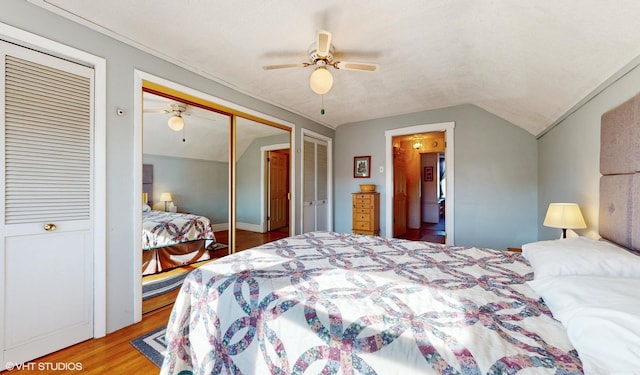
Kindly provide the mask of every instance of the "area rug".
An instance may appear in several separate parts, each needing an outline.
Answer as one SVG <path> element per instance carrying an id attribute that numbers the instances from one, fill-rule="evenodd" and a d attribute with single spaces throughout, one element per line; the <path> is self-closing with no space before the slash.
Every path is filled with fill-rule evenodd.
<path id="1" fill-rule="evenodd" d="M 185 270 L 184 272 L 169 274 L 166 277 L 146 282 L 143 282 L 142 290 L 143 300 L 146 300 L 171 291 L 180 288 L 184 280 L 189 273 Z"/>
<path id="2" fill-rule="evenodd" d="M 152 298 L 174 290 L 180 288 L 184 280 L 188 273 L 199 266 L 212 261 L 211 259 L 180 267 L 175 268 L 161 273 L 149 275 L 143 277 L 142 295 L 144 300 Z M 227 248 L 227 244 L 217 244 L 217 249 L 222 249 Z"/>
<path id="3" fill-rule="evenodd" d="M 166 327 L 162 327 L 137 338 L 131 340 L 131 344 L 139 351 L 160 368 L 162 364 L 166 351 L 165 339 Z"/>

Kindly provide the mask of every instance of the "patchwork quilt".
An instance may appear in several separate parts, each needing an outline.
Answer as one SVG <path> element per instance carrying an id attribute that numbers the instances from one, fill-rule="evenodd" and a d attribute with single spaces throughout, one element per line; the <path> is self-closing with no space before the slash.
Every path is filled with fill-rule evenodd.
<path id="1" fill-rule="evenodd" d="M 205 244 L 206 248 L 216 240 L 213 231 L 210 221 L 207 217 L 192 214 L 176 213 L 160 211 L 151 211 L 147 212 L 143 212 L 143 229 L 142 248 L 145 250 L 173 245 L 196 240 L 207 240 Z"/>
<path id="2" fill-rule="evenodd" d="M 474 247 L 451 247 L 432 243 L 328 232 L 313 232 L 270 243 L 216 260 L 191 272 L 185 281 L 175 303 L 167 329 L 168 350 L 161 370 L 162 374 L 521 374 L 582 374 L 582 365 L 561 324 L 552 317 L 548 308 L 526 283 L 533 276 L 531 267 L 520 254 Z"/>

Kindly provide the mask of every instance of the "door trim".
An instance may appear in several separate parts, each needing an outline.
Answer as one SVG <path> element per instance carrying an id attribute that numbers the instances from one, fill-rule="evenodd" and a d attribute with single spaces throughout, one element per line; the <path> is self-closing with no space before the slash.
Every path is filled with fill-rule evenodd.
<path id="1" fill-rule="evenodd" d="M 389 172 L 386 175 L 386 191 L 393 192 L 393 137 L 418 133 L 437 132 L 445 131 L 445 143 L 446 194 L 445 217 L 446 245 L 454 245 L 455 240 L 454 231 L 454 171 L 454 134 L 455 122 L 438 123 L 419 125 L 385 131 L 386 142 L 385 147 L 386 170 Z M 385 226 L 384 237 L 393 237 L 393 214 L 387 214 L 385 218 Z M 385 194 L 385 205 L 387 212 L 393 213 L 393 194 Z"/>
<path id="2" fill-rule="evenodd" d="M 301 132 L 301 138 L 300 143 L 302 152 L 300 158 L 301 161 L 300 180 L 301 189 L 299 206 L 300 208 L 300 228 L 303 232 L 304 225 L 303 221 L 304 217 L 303 213 L 304 205 L 304 184 L 302 180 L 304 177 L 304 141 L 305 137 L 314 138 L 322 141 L 327 142 L 327 162 L 328 166 L 327 171 L 327 198 L 328 202 L 327 207 L 327 229 L 332 232 L 333 228 L 333 152 L 332 139 L 319 133 L 303 128 Z M 294 222 L 292 217 L 291 222 Z"/>
<path id="3" fill-rule="evenodd" d="M 101 337 L 106 335 L 106 292 L 107 286 L 106 263 L 106 60 L 102 58 L 74 48 L 8 25 L 0 22 L 0 38 L 42 52 L 79 63 L 94 68 L 94 153 L 93 157 L 94 179 L 92 207 L 92 218 L 94 270 L 93 279 L 94 296 L 93 309 L 93 337 Z"/>

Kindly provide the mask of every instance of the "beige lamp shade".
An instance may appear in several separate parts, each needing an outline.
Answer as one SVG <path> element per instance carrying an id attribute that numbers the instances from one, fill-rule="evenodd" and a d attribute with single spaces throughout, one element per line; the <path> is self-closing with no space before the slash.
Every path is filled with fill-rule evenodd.
<path id="1" fill-rule="evenodd" d="M 586 224 L 580 210 L 579 206 L 574 203 L 551 203 L 548 208 L 543 224 L 544 226 L 563 229 L 563 238 L 566 238 L 566 229 L 579 229 L 586 228 Z"/>
<path id="2" fill-rule="evenodd" d="M 321 95 L 326 93 L 330 91 L 332 87 L 333 82 L 333 78 L 330 72 L 324 67 L 317 67 L 313 72 L 310 77 L 310 86 L 313 91 L 317 94 Z"/>
<path id="3" fill-rule="evenodd" d="M 167 202 L 169 202 L 173 201 L 171 194 L 169 192 L 165 192 L 160 195 L 160 201 L 165 202 L 165 211 L 167 211 Z"/>

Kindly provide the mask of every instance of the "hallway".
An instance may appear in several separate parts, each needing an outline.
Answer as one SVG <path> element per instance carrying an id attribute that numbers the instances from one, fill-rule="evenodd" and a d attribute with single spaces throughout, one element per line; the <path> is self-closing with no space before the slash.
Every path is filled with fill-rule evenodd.
<path id="1" fill-rule="evenodd" d="M 417 241 L 425 241 L 444 244 L 446 239 L 445 234 L 445 219 L 442 217 L 438 223 L 422 223 L 420 229 L 414 229 L 408 228 L 405 234 L 397 237 L 399 238 Z"/>

